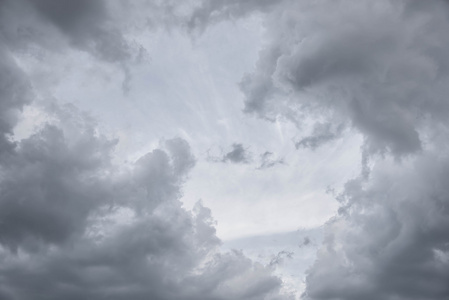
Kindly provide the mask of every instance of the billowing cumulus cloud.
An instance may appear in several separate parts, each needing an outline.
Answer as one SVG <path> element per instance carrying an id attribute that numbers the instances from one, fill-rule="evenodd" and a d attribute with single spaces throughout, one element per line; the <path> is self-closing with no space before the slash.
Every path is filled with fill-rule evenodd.
<path id="1" fill-rule="evenodd" d="M 104 62 L 117 64 L 125 70 L 139 48 L 123 31 L 145 28 L 179 26 L 189 31 L 225 20 L 260 14 L 264 21 L 266 41 L 254 69 L 248 71 L 239 84 L 245 98 L 245 112 L 269 120 L 288 119 L 297 126 L 300 137 L 295 140 L 295 147 L 315 149 L 347 132 L 361 135 L 364 172 L 347 183 L 337 198 L 340 204 L 339 212 L 325 226 L 325 235 L 316 260 L 307 273 L 304 299 L 447 299 L 449 276 L 448 146 L 449 112 L 449 39 L 446 33 L 449 26 L 449 4 L 445 1 L 390 0 L 332 1 L 255 1 L 251 0 L 172 2 L 147 1 L 123 4 L 110 1 L 1 1 L 0 93 L 0 299 L 289 299 L 281 293 L 282 281 L 272 273 L 274 268 L 253 262 L 239 251 L 221 252 L 210 210 L 198 203 L 192 211 L 185 210 L 181 205 L 182 186 L 195 162 L 188 143 L 181 139 L 170 139 L 132 163 L 119 165 L 112 158 L 117 141 L 103 136 L 94 121 L 71 106 L 48 105 L 42 111 L 52 117 L 28 137 L 15 141 L 13 130 L 21 110 L 39 94 L 39 86 L 32 86 L 19 55 L 37 55 L 39 51 L 58 52 L 76 49 Z M 241 144 L 234 144 L 231 150 L 221 156 L 219 161 L 239 163 L 248 162 L 248 150 Z M 268 152 L 261 155 L 261 168 L 268 168 L 280 162 Z M 291 254 L 280 252 L 272 265 Z M 306 238 L 297 246 L 306 247 L 311 241 Z M 52 64 L 48 57 L 41 62 Z"/>
<path id="2" fill-rule="evenodd" d="M 449 82 L 448 61 L 449 42 L 446 31 L 449 25 L 449 6 L 447 1 L 284 1 L 276 3 L 265 10 L 253 2 L 252 11 L 263 12 L 267 39 L 254 70 L 248 73 L 241 82 L 241 88 L 245 96 L 245 111 L 268 120 L 289 119 L 297 125 L 302 138 L 295 144 L 299 148 L 316 148 L 329 141 L 337 139 L 345 129 L 363 135 L 362 155 L 364 166 L 363 174 L 348 182 L 337 199 L 341 206 L 338 213 L 326 226 L 326 235 L 315 263 L 308 271 L 304 299 L 443 299 L 449 298 L 449 247 L 449 222 L 447 180 L 448 164 L 447 149 L 449 110 L 448 92 Z M 311 123 L 312 133 L 302 131 Z M 229 11 L 235 4 L 230 4 L 223 12 Z M 241 10 L 241 15 L 249 13 L 246 8 Z"/>
<path id="3" fill-rule="evenodd" d="M 359 179 L 347 183 L 345 191 L 338 197 L 342 205 L 339 216 L 329 222 L 323 246 L 319 252 L 317 261 L 308 273 L 306 299 L 446 299 L 448 295 L 449 265 L 448 230 L 449 224 L 447 177 L 449 157 L 436 153 L 432 153 L 414 161 L 396 165 L 390 161 L 378 163 L 372 171 L 369 183 Z"/>
<path id="4" fill-rule="evenodd" d="M 63 111 L 65 119 L 59 125 L 47 125 L 35 134 L 19 142 L 16 151 L 2 167 L 0 214 L 1 225 L 0 236 L 1 247 L 0 290 L 3 299 L 58 299 L 62 298 L 117 299 L 255 299 L 276 297 L 282 281 L 271 275 L 272 269 L 256 264 L 238 252 L 221 253 L 218 248 L 220 241 L 216 236 L 209 210 L 198 203 L 192 214 L 181 208 L 180 186 L 194 162 L 187 143 L 181 139 L 167 140 L 161 149 L 155 149 L 124 169 L 111 165 L 110 154 L 116 142 L 96 134 L 90 122 L 77 116 L 77 112 L 68 108 Z"/>
<path id="5" fill-rule="evenodd" d="M 366 148 L 369 153 L 390 152 L 397 156 L 421 151 L 424 136 L 420 131 L 430 117 L 436 123 L 444 122 L 448 107 L 446 102 L 441 95 L 447 94 L 447 86 L 444 82 L 446 62 L 440 51 L 449 44 L 443 33 L 447 20 L 445 3 L 438 1 L 422 12 L 414 7 L 412 2 L 381 1 L 374 4 L 363 1 L 359 3 L 319 1 L 314 4 L 298 1 L 285 2 L 267 15 L 267 25 L 268 45 L 261 53 L 255 70 L 247 75 L 241 83 L 242 89 L 246 96 L 246 111 L 270 119 L 282 116 L 298 122 L 305 118 L 319 119 L 324 118 L 326 122 L 318 121 L 313 135 L 298 142 L 299 146 L 314 146 L 321 141 L 332 139 L 342 126 L 349 126 L 363 133 L 366 140 Z M 319 124 L 332 124 L 332 132 Z"/>
<path id="6" fill-rule="evenodd" d="M 285 299 L 279 293 L 281 280 L 272 275 L 272 269 L 253 262 L 239 252 L 219 252 L 220 240 L 216 237 L 210 210 L 198 203 L 191 213 L 180 207 L 181 186 L 195 161 L 186 142 L 181 139 L 170 139 L 129 166 L 117 166 L 110 161 L 116 142 L 99 134 L 94 122 L 71 106 L 58 107 L 53 105 L 47 112 L 52 113 L 52 121 L 30 136 L 16 143 L 16 148 L 1 165 L 0 204 L 0 294 L 3 299 L 76 299 L 80 298 L 99 299 Z"/>
<path id="7" fill-rule="evenodd" d="M 0 52 L 0 298 L 8 300 L 47 299 L 287 299 L 291 297 L 281 293 L 282 281 L 273 274 L 273 268 L 256 263 L 238 251 L 221 252 L 210 210 L 199 203 L 189 212 L 181 206 L 182 186 L 195 163 L 189 144 L 185 140 L 177 138 L 161 142 L 160 146 L 131 163 L 118 164 L 114 159 L 115 146 L 119 142 L 103 135 L 93 119 L 72 105 L 63 105 L 49 101 L 36 104 L 45 120 L 26 137 L 16 137 L 13 132 L 22 109 L 36 99 L 40 93 L 39 86 L 33 85 L 20 60 L 21 55 L 35 55 L 34 48 L 39 46 L 43 52 L 66 51 L 71 47 L 89 53 L 93 58 L 108 62 L 121 63 L 129 59 L 126 39 L 111 21 L 110 7 L 104 1 L 4 1 L 0 3 L 2 44 Z M 42 58 L 42 63 L 52 64 L 50 55 Z"/>
<path id="8" fill-rule="evenodd" d="M 22 110 L 23 106 L 31 101 L 31 89 L 30 84 L 16 64 L 13 58 L 8 51 L 5 46 L 0 45 L 0 99 L 3 101 L 0 101 L 0 160 L 4 159 L 6 154 L 14 148 L 14 145 L 11 139 L 11 135 L 16 124 L 19 112 Z"/>

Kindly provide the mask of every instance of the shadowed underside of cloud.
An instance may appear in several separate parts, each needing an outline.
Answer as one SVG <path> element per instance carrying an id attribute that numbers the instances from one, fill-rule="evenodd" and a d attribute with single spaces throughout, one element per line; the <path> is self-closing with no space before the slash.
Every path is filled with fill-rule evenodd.
<path id="1" fill-rule="evenodd" d="M 3 299 L 101 299 L 105 298 L 118 299 L 254 299 L 276 293 L 280 286 L 280 280 L 270 274 L 271 270 L 252 262 L 238 252 L 220 253 L 217 248 L 219 241 L 216 236 L 209 210 L 198 204 L 192 214 L 182 209 L 179 200 L 181 182 L 194 162 L 186 142 L 180 139 L 170 140 L 164 145 L 165 150 L 157 149 L 139 159 L 129 170 L 115 170 L 107 159 L 114 142 L 90 134 L 91 130 L 86 124 L 76 139 L 63 128 L 48 125 L 41 131 L 18 144 L 17 149 L 7 164 L 2 165 L 0 216 L 1 223 L 0 240 L 2 247 L 0 253 L 0 293 Z"/>
<path id="2" fill-rule="evenodd" d="M 91 121 L 82 116 L 71 106 L 55 109 L 56 118 L 65 117 L 61 121 L 46 125 L 30 137 L 20 141 L 1 166 L 0 199 L 0 295 L 2 299 L 203 299 L 285 299 L 278 294 L 282 282 L 272 274 L 272 269 L 253 262 L 239 252 L 219 252 L 220 242 L 216 235 L 209 209 L 198 203 L 192 213 L 180 207 L 181 185 L 194 162 L 187 143 L 180 139 L 168 140 L 161 147 L 143 156 L 132 165 L 122 169 L 112 164 L 110 157 L 116 142 L 97 134 Z"/>
<path id="3" fill-rule="evenodd" d="M 243 8 L 232 16 L 245 15 L 251 11 L 264 13 L 267 43 L 261 52 L 255 69 L 243 78 L 241 88 L 245 96 L 245 111 L 266 119 L 286 118 L 301 126 L 305 121 L 314 123 L 312 134 L 304 137 L 295 145 L 299 148 L 315 148 L 338 137 L 343 130 L 350 129 L 364 136 L 363 157 L 371 161 L 372 170 L 347 183 L 337 200 L 342 204 L 339 212 L 326 226 L 326 236 L 315 263 L 308 271 L 304 299 L 371 299 L 402 300 L 447 299 L 449 295 L 449 193 L 448 189 L 449 91 L 449 40 L 446 33 L 449 26 L 449 5 L 447 1 L 327 1 L 286 1 L 271 1 L 269 8 L 250 1 L 240 1 L 253 6 Z M 236 7 L 233 2 L 221 9 L 224 14 Z"/>
<path id="4" fill-rule="evenodd" d="M 415 1 L 379 1 L 375 4 L 363 1 L 357 3 L 320 1 L 311 4 L 305 1 L 284 1 L 266 15 L 268 45 L 262 50 L 255 70 L 247 75 L 241 83 L 242 89 L 246 96 L 246 111 L 270 119 L 283 116 L 298 122 L 305 118 L 324 119 L 331 124 L 347 124 L 365 135 L 367 151 L 372 154 L 389 152 L 397 156 L 419 152 L 422 148 L 423 134 L 420 130 L 430 118 L 435 123 L 445 122 L 449 105 L 443 96 L 447 94 L 447 85 L 444 80 L 447 76 L 447 61 L 443 53 L 449 43 L 444 34 L 444 29 L 447 24 L 447 4 L 440 0 L 416 10 L 414 6 Z M 318 130 L 315 134 L 300 142 L 301 146 L 315 147 L 316 143 L 334 137 Z"/>
<path id="5" fill-rule="evenodd" d="M 339 197 L 341 204 L 340 215 L 328 223 L 327 235 L 314 265 L 308 272 L 306 298 L 322 299 L 446 299 L 449 294 L 449 232 L 448 187 L 449 157 L 435 153 L 430 153 L 413 162 L 405 163 L 399 166 L 389 161 L 381 162 L 372 170 L 370 183 L 359 179 L 347 183 L 344 191 Z"/>

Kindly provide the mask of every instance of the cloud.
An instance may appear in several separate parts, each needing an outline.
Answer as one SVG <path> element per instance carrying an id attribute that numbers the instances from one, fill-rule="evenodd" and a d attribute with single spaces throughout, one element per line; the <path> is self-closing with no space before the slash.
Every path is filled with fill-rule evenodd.
<path id="1" fill-rule="evenodd" d="M 449 276 L 448 220 L 449 212 L 446 208 L 448 192 L 447 187 L 448 158 L 444 155 L 433 153 L 400 166 L 387 161 L 380 163 L 373 169 L 370 183 L 359 179 L 349 182 L 339 198 L 342 204 L 339 216 L 329 222 L 324 242 L 314 266 L 308 271 L 306 299 L 445 299 L 449 293 L 447 283 Z"/>
<path id="2" fill-rule="evenodd" d="M 248 163 L 251 159 L 250 155 L 247 150 L 247 149 L 244 148 L 242 144 L 238 144 L 236 143 L 232 145 L 232 150 L 224 155 L 222 159 L 223 162 L 242 163 Z"/>
<path id="3" fill-rule="evenodd" d="M 246 16 L 254 12 L 263 13 L 267 41 L 253 70 L 245 76 L 240 85 L 245 97 L 245 111 L 268 120 L 289 119 L 301 130 L 308 121 L 314 122 L 312 133 L 298 142 L 297 147 L 315 148 L 338 137 L 344 129 L 362 134 L 364 159 L 370 159 L 371 174 L 350 180 L 337 198 L 341 206 L 337 215 L 325 225 L 326 235 L 313 266 L 308 270 L 304 299 L 445 299 L 449 296 L 448 201 L 448 79 L 448 5 L 446 1 L 329 1 L 241 1 L 188 2 L 182 9 L 170 1 L 164 6 L 150 0 L 145 7 L 153 7 L 164 16 L 151 15 L 149 22 L 201 28 L 218 21 Z M 273 275 L 273 269 L 254 262 L 238 251 L 221 252 L 210 211 L 199 203 L 191 213 L 181 207 L 182 186 L 195 161 L 186 142 L 180 139 L 169 140 L 130 165 L 116 165 L 111 158 L 116 142 L 100 134 L 94 122 L 69 106 L 46 109 L 57 118 L 23 140 L 15 141 L 12 132 L 21 109 L 31 102 L 38 86 L 31 86 L 24 70 L 15 57 L 21 53 L 35 55 L 34 48 L 40 46 L 42 51 L 65 51 L 73 47 L 105 62 L 121 64 L 132 56 L 131 46 L 122 30 L 129 14 L 123 9 L 123 18 L 118 18 L 120 4 L 39 0 L 33 1 L 4 1 L 0 4 L 2 45 L 0 67 L 0 298 L 9 299 L 284 299 L 281 280 Z M 248 158 L 247 150 L 240 144 L 234 144 L 231 151 L 223 155 L 222 161 L 242 163 Z M 261 164 L 273 162 L 266 151 Z"/>
<path id="4" fill-rule="evenodd" d="M 311 244 L 311 240 L 310 238 L 306 236 L 307 237 L 304 237 L 303 241 L 298 245 L 299 247 L 300 248 L 308 246 Z"/>
<path id="5" fill-rule="evenodd" d="M 271 152 L 267 151 L 260 155 L 260 166 L 257 168 L 261 170 L 271 168 L 277 165 L 285 163 L 283 159 L 281 158 L 273 159 L 274 154 Z"/>
<path id="6" fill-rule="evenodd" d="M 252 160 L 252 153 L 248 151 L 248 148 L 245 148 L 243 144 L 239 143 L 235 143 L 231 145 L 232 149 L 226 153 L 222 150 L 220 155 L 216 156 L 209 154 L 210 148 L 207 152 L 207 160 L 211 162 L 227 163 L 240 164 L 249 164 Z"/>
<path id="7" fill-rule="evenodd" d="M 262 170 L 271 168 L 277 165 L 286 164 L 282 158 L 276 158 L 274 154 L 270 151 L 266 151 L 259 155 L 259 159 L 255 160 L 252 153 L 245 148 L 243 144 L 235 143 L 231 145 L 232 149 L 228 152 L 219 156 L 211 156 L 208 150 L 208 155 L 207 160 L 211 162 L 223 163 L 242 164 L 251 164 L 256 162 L 259 165 L 255 168 L 258 170 Z"/>
<path id="8" fill-rule="evenodd" d="M 270 10 L 274 6 L 284 1 L 280 0 L 232 0 L 230 1 L 216 0 L 210 1 L 199 1 L 198 5 L 195 6 L 191 14 L 189 15 L 187 24 L 190 29 L 199 29 L 203 30 L 206 27 L 217 22 L 229 19 L 234 19 L 243 17 L 255 12 L 265 12 Z"/>
<path id="9" fill-rule="evenodd" d="M 447 1 L 348 1 L 287 1 L 277 2 L 264 11 L 266 45 L 261 51 L 255 69 L 244 77 L 240 85 L 245 97 L 245 112 L 270 120 L 281 118 L 290 120 L 302 131 L 310 121 L 315 126 L 310 135 L 297 142 L 298 147 L 315 148 L 338 137 L 344 129 L 363 136 L 362 155 L 365 169 L 372 169 L 347 183 L 342 193 L 337 198 L 341 205 L 339 212 L 325 227 L 327 233 L 315 263 L 308 272 L 303 299 L 445 299 L 449 296 L 448 281 L 449 247 L 449 222 L 447 179 L 449 158 L 447 154 L 449 103 L 447 99 L 449 82 L 448 61 L 449 40 L 445 32 L 449 24 L 449 7 Z M 231 4 L 220 10 L 225 12 L 235 6 Z M 243 7 L 240 16 L 248 13 Z"/>
<path id="10" fill-rule="evenodd" d="M 103 1 L 70 1 L 40 0 L 34 1 L 21 0 L 17 1 L 3 1 L 0 8 L 2 16 L 3 34 L 11 45 L 22 48 L 31 46 L 30 42 L 54 51 L 61 50 L 64 44 L 68 44 L 108 62 L 118 62 L 128 60 L 131 56 L 131 48 L 123 34 L 114 24 L 112 6 Z M 25 19 L 20 22 L 13 20 L 14 16 Z"/>
<path id="11" fill-rule="evenodd" d="M 266 15 L 268 44 L 261 52 L 256 68 L 244 78 L 241 85 L 246 97 L 246 111 L 268 119 L 283 116 L 300 123 L 302 118 L 324 118 L 329 124 L 347 124 L 365 135 L 368 152 L 375 153 L 388 151 L 398 156 L 419 152 L 422 148 L 422 137 L 419 130 L 430 116 L 437 123 L 443 122 L 448 106 L 441 96 L 447 93 L 447 86 L 440 80 L 446 76 L 443 70 L 446 63 L 441 55 L 441 47 L 447 47 L 448 41 L 440 36 L 447 20 L 443 12 L 435 11 L 436 17 L 429 21 L 430 14 L 412 12 L 409 4 L 401 2 L 395 3 L 386 0 L 370 7 L 366 1 L 354 4 L 345 1 L 336 3 L 321 1 L 316 5 L 309 5 L 304 2 L 287 1 Z M 446 5 L 438 2 L 433 6 L 438 7 Z M 428 28 L 422 24 L 428 20 Z M 315 138 L 321 138 L 319 132 Z"/>
<path id="12" fill-rule="evenodd" d="M 291 252 L 283 250 L 278 253 L 271 259 L 270 264 L 272 266 L 285 263 L 284 262 L 285 258 L 290 259 L 292 259 L 294 255 L 294 252 Z"/>
<path id="13" fill-rule="evenodd" d="M 128 44 L 120 24 L 112 22 L 111 6 L 104 1 L 27 1 L 4 1 L 0 3 L 2 45 L 0 49 L 0 283 L 0 299 L 150 299 L 292 299 L 289 295 L 282 293 L 282 280 L 273 274 L 274 268 L 254 262 L 239 251 L 221 251 L 210 210 L 199 202 L 191 212 L 181 207 L 182 187 L 196 161 L 187 142 L 178 138 L 161 142 L 160 146 L 131 163 L 117 164 L 114 159 L 116 140 L 103 135 L 95 121 L 72 105 L 58 105 L 55 100 L 39 104 L 40 109 L 48 118 L 27 137 L 20 139 L 12 134 L 21 110 L 41 96 L 40 86 L 31 81 L 21 60 L 21 55 L 35 55 L 36 48 L 47 55 L 40 56 L 40 62 L 52 66 L 52 52 L 76 50 L 88 53 L 95 59 L 108 63 L 121 63 L 129 59 Z"/>
<path id="14" fill-rule="evenodd" d="M 0 99 L 3 101 L 0 101 L 0 160 L 5 159 L 5 155 L 9 152 L 13 150 L 14 146 L 11 136 L 13 129 L 17 122 L 18 116 L 23 107 L 31 101 L 31 96 L 32 92 L 30 84 L 26 77 L 16 64 L 13 57 L 8 52 L 5 46 L 0 46 Z"/>
<path id="15" fill-rule="evenodd" d="M 239 252 L 219 252 L 220 240 L 216 237 L 210 210 L 198 203 L 192 212 L 184 210 L 180 201 L 182 185 L 195 160 L 186 141 L 179 139 L 166 140 L 159 148 L 148 153 L 129 166 L 113 165 L 111 158 L 116 142 L 99 134 L 94 122 L 72 106 L 58 107 L 52 105 L 55 120 L 27 138 L 19 141 L 9 160 L 1 164 L 2 176 L 0 187 L 0 262 L 0 295 L 5 299 L 74 299 L 78 298 L 101 299 L 106 297 L 114 299 L 285 299 L 279 293 L 282 281 L 272 274 L 272 268 L 255 263 Z"/>
<path id="16" fill-rule="evenodd" d="M 341 134 L 344 127 L 341 123 L 337 126 L 334 126 L 330 123 L 323 124 L 321 123 L 315 123 L 314 127 L 311 135 L 303 138 L 299 141 L 295 143 L 295 148 L 309 148 L 314 150 L 324 144 L 339 137 Z"/>

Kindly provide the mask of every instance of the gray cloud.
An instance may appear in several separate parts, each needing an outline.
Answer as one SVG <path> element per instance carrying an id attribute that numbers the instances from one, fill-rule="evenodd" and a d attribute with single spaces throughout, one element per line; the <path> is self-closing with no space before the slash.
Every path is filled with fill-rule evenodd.
<path id="1" fill-rule="evenodd" d="M 311 135 L 298 142 L 299 146 L 314 148 L 337 137 L 344 124 L 363 135 L 365 160 L 368 155 L 374 166 L 369 175 L 349 181 L 338 199 L 341 205 L 339 212 L 326 226 L 326 236 L 315 263 L 308 271 L 304 299 L 447 299 L 449 275 L 448 222 L 448 112 L 448 6 L 446 1 L 333 1 L 323 0 L 311 4 L 307 1 L 225 1 L 200 2 L 191 18 L 180 18 L 191 26 L 201 26 L 221 20 L 245 16 L 254 11 L 265 13 L 267 43 L 254 70 L 242 79 L 241 88 L 245 95 L 245 111 L 266 119 L 287 118 L 300 126 L 305 118 L 320 120 Z M 131 299 L 284 299 L 279 293 L 282 281 L 273 275 L 271 268 L 253 262 L 238 251 L 221 252 L 209 210 L 198 204 L 192 213 L 181 208 L 182 183 L 195 162 L 186 142 L 178 139 L 168 141 L 126 168 L 114 165 L 110 158 L 115 142 L 98 134 L 94 124 L 71 108 L 53 110 L 61 122 L 45 126 L 27 139 L 14 142 L 11 134 L 22 107 L 30 102 L 32 91 L 25 74 L 14 61 L 13 51 L 30 51 L 28 47 L 37 45 L 52 50 L 65 47 L 64 41 L 105 61 L 116 62 L 127 58 L 127 44 L 121 31 L 111 24 L 109 5 L 84 1 L 58 8 L 53 1 L 2 1 L 1 6 L 1 33 L 5 45 L 1 48 L 0 132 L 1 136 L 0 201 L 0 297 L 6 299 Z M 246 150 L 237 144 L 222 160 L 241 162 Z M 177 6 L 170 2 L 163 10 L 174 13 Z"/>
<path id="2" fill-rule="evenodd" d="M 242 163 L 247 163 L 251 160 L 251 156 L 248 152 L 248 150 L 244 148 L 242 144 L 240 144 L 236 143 L 232 145 L 232 150 L 225 154 L 222 159 L 223 162 Z"/>
<path id="3" fill-rule="evenodd" d="M 341 205 L 339 212 L 325 227 L 327 233 L 315 263 L 308 272 L 303 299 L 446 299 L 449 295 L 449 259 L 449 222 L 447 181 L 448 163 L 447 151 L 448 129 L 448 61 L 449 40 L 446 33 L 449 23 L 449 7 L 447 1 L 347 1 L 324 1 L 311 3 L 307 1 L 282 1 L 265 11 L 266 45 L 261 51 L 255 69 L 242 79 L 241 88 L 245 96 L 245 111 L 266 119 L 287 118 L 303 129 L 304 120 L 326 125 L 315 127 L 311 135 L 299 141 L 297 146 L 314 148 L 339 136 L 334 128 L 349 128 L 363 136 L 362 155 L 365 169 L 362 175 L 347 183 L 341 195 L 337 197 Z"/>
<path id="4" fill-rule="evenodd" d="M 210 148 L 207 152 L 207 160 L 211 162 L 222 163 L 246 164 L 249 164 L 252 160 L 252 153 L 248 151 L 248 148 L 245 148 L 243 144 L 239 143 L 235 143 L 231 145 L 231 150 L 225 153 L 221 149 L 221 154 L 217 155 L 210 155 Z"/>
<path id="5" fill-rule="evenodd" d="M 311 135 L 303 138 L 299 141 L 295 143 L 295 148 L 309 148 L 313 150 L 328 142 L 337 138 L 341 135 L 344 126 L 341 124 L 333 127 L 331 123 L 321 124 L 323 123 L 316 123 L 314 127 Z"/>
<path id="6" fill-rule="evenodd" d="M 27 73 L 16 61 L 24 54 L 34 55 L 36 46 L 44 53 L 66 51 L 72 47 L 89 53 L 95 58 L 112 63 L 120 63 L 129 58 L 128 45 L 122 31 L 111 22 L 111 7 L 105 2 L 77 1 L 4 1 L 0 3 L 2 45 L 0 49 L 0 263 L 0 299 L 7 299 L 190 299 L 292 299 L 281 292 L 282 281 L 273 274 L 273 268 L 256 263 L 238 251 L 220 251 L 220 241 L 216 236 L 210 210 L 198 203 L 192 211 L 184 210 L 181 201 L 183 184 L 195 161 L 187 142 L 181 139 L 168 140 L 133 163 L 122 165 L 114 163 L 113 157 L 116 141 L 101 134 L 94 120 L 70 105 L 60 106 L 54 103 L 41 108 L 50 117 L 47 123 L 38 128 L 28 137 L 16 141 L 13 131 L 21 111 L 40 91 L 38 86 L 31 86 Z M 41 57 L 42 63 L 53 64 L 50 55 Z"/>
<path id="7" fill-rule="evenodd" d="M 70 1 L 40 0 L 34 1 L 21 0 L 17 1 L 3 1 L 0 6 L 0 13 L 2 17 L 2 32 L 6 40 L 14 47 L 27 48 L 31 46 L 30 42 L 54 51 L 61 50 L 66 42 L 103 60 L 111 62 L 118 62 L 128 60 L 131 56 L 131 47 L 122 33 L 115 25 L 121 20 L 113 18 L 112 5 L 108 5 L 103 1 Z M 25 18 L 20 23 L 12 18 Z"/>
<path id="8" fill-rule="evenodd" d="M 311 244 L 311 240 L 310 238 L 306 236 L 303 240 L 299 245 L 300 248 L 308 246 Z"/>
<path id="9" fill-rule="evenodd" d="M 371 153 L 389 151 L 395 155 L 415 153 L 423 147 L 419 130 L 429 116 L 439 123 L 443 121 L 448 108 L 441 95 L 447 94 L 447 86 L 441 82 L 445 76 L 442 67 L 447 64 L 438 49 L 447 46 L 448 40 L 441 38 L 447 19 L 442 12 L 437 12 L 429 27 L 423 27 L 417 11 L 413 14 L 403 9 L 409 6 L 405 3 L 393 4 L 385 0 L 382 5 L 374 6 L 372 13 L 368 13 L 366 3 L 362 2 L 354 5 L 348 2 L 329 3 L 312 7 L 300 2 L 286 2 L 267 16 L 267 30 L 270 34 L 268 46 L 262 50 L 256 69 L 243 80 L 242 89 L 246 96 L 246 110 L 272 120 L 278 114 L 299 122 L 303 116 L 325 117 L 330 124 L 342 124 L 348 119 L 352 127 L 363 133 L 366 138 L 367 148 Z M 446 4 L 435 2 L 434 7 Z M 439 40 L 438 46 L 432 42 Z"/>
<path id="10" fill-rule="evenodd" d="M 26 77 L 17 65 L 12 57 L 4 46 L 0 46 L 0 160 L 3 159 L 5 154 L 13 150 L 14 144 L 11 139 L 12 131 L 17 122 L 18 116 L 24 105 L 30 102 L 32 91 L 29 83 Z"/>
<path id="11" fill-rule="evenodd" d="M 285 164 L 284 160 L 275 156 L 275 154 L 269 151 L 265 151 L 264 153 L 260 154 L 258 159 L 254 159 L 252 152 L 248 151 L 249 147 L 245 148 L 243 144 L 237 143 L 231 144 L 232 150 L 224 154 L 217 156 L 213 156 L 208 152 L 207 160 L 211 162 L 222 163 L 245 164 L 249 164 L 256 163 L 259 165 L 255 168 L 258 170 L 263 170 L 271 168 L 277 165 Z"/>
<path id="12" fill-rule="evenodd" d="M 292 259 L 294 255 L 294 252 L 291 252 L 283 250 L 278 253 L 271 259 L 270 264 L 272 266 L 273 266 L 285 263 L 285 259 Z"/>
<path id="13" fill-rule="evenodd" d="M 260 155 L 260 166 L 257 168 L 261 170 L 271 168 L 277 165 L 281 164 L 285 164 L 284 160 L 281 158 L 273 158 L 274 156 L 275 155 L 271 152 L 267 151 Z"/>
<path id="14" fill-rule="evenodd" d="M 270 10 L 275 5 L 283 2 L 283 0 L 233 0 L 229 1 L 217 0 L 213 0 L 209 1 L 200 1 L 189 17 L 187 24 L 190 29 L 203 29 L 211 24 L 224 20 L 240 18 L 255 12 L 265 12 Z"/>
<path id="15" fill-rule="evenodd" d="M 367 183 L 360 179 L 348 183 L 344 192 L 339 198 L 342 204 L 340 216 L 329 222 L 323 247 L 318 253 L 316 264 L 308 271 L 306 299 L 446 299 L 449 293 L 447 282 L 449 278 L 448 243 L 449 239 L 448 230 L 447 190 L 446 175 L 449 170 L 447 156 L 437 157 L 424 157 L 404 166 L 393 166 L 386 161 L 373 170 L 371 183 Z"/>
<path id="16" fill-rule="evenodd" d="M 98 134 L 94 123 L 71 106 L 61 108 L 53 105 L 52 112 L 57 120 L 18 143 L 9 160 L 1 165 L 2 175 L 0 190 L 0 293 L 4 299 L 101 299 L 105 298 L 122 299 L 285 299 L 279 293 L 282 281 L 271 274 L 273 269 L 253 262 L 239 252 L 219 252 L 220 241 L 216 236 L 210 211 L 199 203 L 191 213 L 181 207 L 181 186 L 195 161 L 186 142 L 180 139 L 169 140 L 128 167 L 122 168 L 111 163 L 111 156 L 116 142 Z"/>

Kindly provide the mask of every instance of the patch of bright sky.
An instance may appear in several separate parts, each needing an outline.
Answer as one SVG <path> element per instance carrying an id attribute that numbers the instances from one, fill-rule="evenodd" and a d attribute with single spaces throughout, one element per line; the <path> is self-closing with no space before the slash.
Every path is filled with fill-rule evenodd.
<path id="1" fill-rule="evenodd" d="M 185 207 L 189 209 L 200 199 L 210 208 L 217 223 L 217 232 L 219 237 L 226 240 L 249 236 L 293 231 L 299 228 L 313 228 L 321 225 L 335 213 L 337 206 L 333 195 L 325 192 L 328 186 L 337 188 L 360 171 L 360 138 L 349 133 L 342 139 L 331 143 L 315 151 L 294 149 L 294 139 L 299 133 L 293 124 L 282 121 L 272 123 L 243 114 L 243 96 L 239 89 L 238 84 L 244 74 L 252 70 L 263 42 L 263 30 L 261 20 L 256 16 L 234 22 L 224 22 L 211 27 L 194 41 L 184 33 L 174 30 L 169 33 L 165 31 L 156 31 L 152 33 L 136 34 L 135 38 L 146 50 L 143 60 L 129 65 L 129 90 L 126 94 L 121 87 L 126 75 L 120 65 L 114 66 L 99 62 L 80 52 L 54 54 L 54 61 L 60 61 L 61 65 L 32 67 L 32 60 L 37 61 L 35 57 L 30 57 L 30 70 L 34 75 L 40 86 L 49 86 L 48 94 L 40 97 L 53 97 L 61 101 L 74 103 L 82 109 L 91 112 L 105 132 L 120 139 L 116 153 L 118 161 L 132 161 L 156 147 L 162 138 L 182 137 L 188 141 L 197 159 L 197 164 L 185 186 L 183 200 Z M 235 165 L 208 161 L 208 149 L 228 150 L 232 143 L 242 143 L 253 154 L 253 163 Z M 257 160 L 267 150 L 286 162 L 264 170 L 258 170 Z M 29 117 L 38 120 L 38 109 L 34 108 L 25 112 L 24 120 L 17 130 L 22 136 L 35 125 Z"/>

